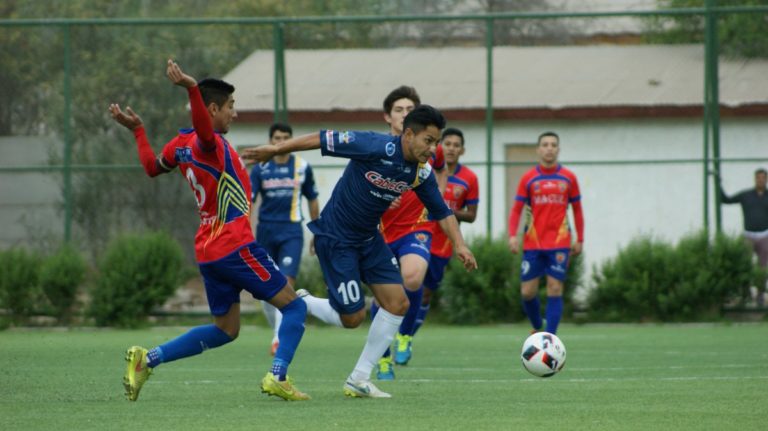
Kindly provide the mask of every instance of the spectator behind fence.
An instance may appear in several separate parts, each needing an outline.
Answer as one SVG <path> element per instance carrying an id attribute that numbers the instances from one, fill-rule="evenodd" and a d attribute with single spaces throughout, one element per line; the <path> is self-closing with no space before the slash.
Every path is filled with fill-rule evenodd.
<path id="1" fill-rule="evenodd" d="M 744 236 L 751 245 L 754 252 L 757 256 L 758 264 L 763 270 L 768 270 L 768 195 L 766 191 L 766 184 L 768 180 L 768 173 L 765 169 L 761 168 L 755 171 L 755 188 L 746 189 L 733 196 L 727 196 L 722 188 L 722 184 L 718 176 L 719 191 L 722 202 L 728 204 L 739 203 L 742 208 L 744 223 Z M 764 306 L 765 294 L 765 280 L 761 280 L 758 287 L 757 303 L 760 307 Z"/>

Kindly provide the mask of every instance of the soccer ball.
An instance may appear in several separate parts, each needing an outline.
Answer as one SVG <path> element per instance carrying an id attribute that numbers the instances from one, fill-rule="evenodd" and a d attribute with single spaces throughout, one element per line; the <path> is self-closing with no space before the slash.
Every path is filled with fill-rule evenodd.
<path id="1" fill-rule="evenodd" d="M 553 334 L 546 332 L 539 332 L 531 335 L 526 339 L 523 345 L 521 355 L 522 364 L 527 371 L 536 376 L 541 377 L 548 377 L 552 376 L 561 370 L 565 364 L 566 356 L 566 350 L 564 345 L 560 339 Z"/>

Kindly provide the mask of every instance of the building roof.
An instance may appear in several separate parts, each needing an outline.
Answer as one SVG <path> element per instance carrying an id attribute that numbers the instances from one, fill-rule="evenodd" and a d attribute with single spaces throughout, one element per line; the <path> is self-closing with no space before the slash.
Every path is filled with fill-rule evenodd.
<path id="1" fill-rule="evenodd" d="M 624 116 L 632 116 L 631 112 L 678 113 L 692 108 L 700 113 L 703 98 L 704 50 L 702 45 L 598 45 L 592 46 L 538 47 L 495 47 L 493 56 L 494 80 L 493 104 L 495 108 L 512 116 L 561 111 L 580 112 L 629 110 Z M 368 112 L 380 119 L 382 101 L 388 92 L 402 84 L 413 85 L 419 92 L 423 101 L 446 111 L 481 112 L 485 107 L 486 52 L 484 48 L 442 48 L 353 49 L 341 50 L 286 50 L 286 58 L 288 107 L 291 113 L 324 114 L 331 112 Z M 760 107 L 755 114 L 768 115 L 768 60 L 740 60 L 720 59 L 720 104 L 730 108 Z M 271 114 L 273 109 L 274 52 L 258 50 L 254 52 L 223 78 L 236 85 L 237 110 L 242 114 Z"/>

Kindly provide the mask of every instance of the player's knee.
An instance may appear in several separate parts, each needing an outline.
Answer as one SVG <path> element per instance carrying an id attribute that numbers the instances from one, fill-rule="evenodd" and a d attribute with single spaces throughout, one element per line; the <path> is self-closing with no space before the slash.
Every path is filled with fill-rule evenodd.
<path id="1" fill-rule="evenodd" d="M 388 311 L 390 313 L 399 316 L 404 316 L 408 310 L 410 302 L 407 296 L 403 294 L 402 296 L 399 296 L 390 300 L 385 304 L 381 304 L 381 307 Z"/>
<path id="2" fill-rule="evenodd" d="M 361 325 L 365 318 L 365 308 L 359 311 L 352 314 L 344 314 L 340 315 L 340 317 L 342 324 L 345 328 L 355 328 Z"/>
<path id="3" fill-rule="evenodd" d="M 403 280 L 405 288 L 411 291 L 415 291 L 419 289 L 423 281 L 423 276 L 419 272 L 415 271 L 414 272 L 403 274 Z"/>

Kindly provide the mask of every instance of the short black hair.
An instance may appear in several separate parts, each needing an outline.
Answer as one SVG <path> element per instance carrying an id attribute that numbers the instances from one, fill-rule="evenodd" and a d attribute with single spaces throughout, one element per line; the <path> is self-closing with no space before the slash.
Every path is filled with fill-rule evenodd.
<path id="1" fill-rule="evenodd" d="M 443 132 L 442 134 L 441 141 L 445 139 L 448 136 L 458 136 L 461 140 L 461 145 L 463 148 L 465 141 L 464 136 L 462 131 L 456 128 L 446 128 Z"/>
<path id="2" fill-rule="evenodd" d="M 548 136 L 553 137 L 557 139 L 557 140 L 559 144 L 560 140 L 559 135 L 552 131 L 547 131 L 541 134 L 540 134 L 537 140 L 537 145 L 540 143 L 542 138 Z"/>
<path id="3" fill-rule="evenodd" d="M 420 98 L 415 88 L 410 86 L 402 85 L 390 92 L 384 100 L 383 104 L 384 114 L 390 114 L 395 101 L 405 98 L 411 100 L 415 106 L 419 106 L 421 103 Z"/>
<path id="4" fill-rule="evenodd" d="M 293 135 L 293 131 L 291 126 L 285 123 L 281 123 L 277 122 L 271 125 L 269 131 L 269 138 L 271 139 L 276 131 L 280 131 L 286 133 L 287 133 L 292 136 Z"/>
<path id="5" fill-rule="evenodd" d="M 424 104 L 418 106 L 406 116 L 403 122 L 403 131 L 410 128 L 413 132 L 417 133 L 422 131 L 432 124 L 440 130 L 445 129 L 446 122 L 444 117 L 440 111 L 429 105 Z"/>
<path id="6" fill-rule="evenodd" d="M 205 105 L 207 106 L 211 103 L 215 103 L 220 107 L 226 103 L 230 95 L 234 93 L 236 87 L 222 80 L 213 78 L 206 78 L 199 81 L 198 84 Z"/>
<path id="7" fill-rule="evenodd" d="M 765 171 L 767 170 L 763 168 L 759 168 L 755 171 L 755 175 L 761 174 L 768 175 L 768 171 Z"/>

